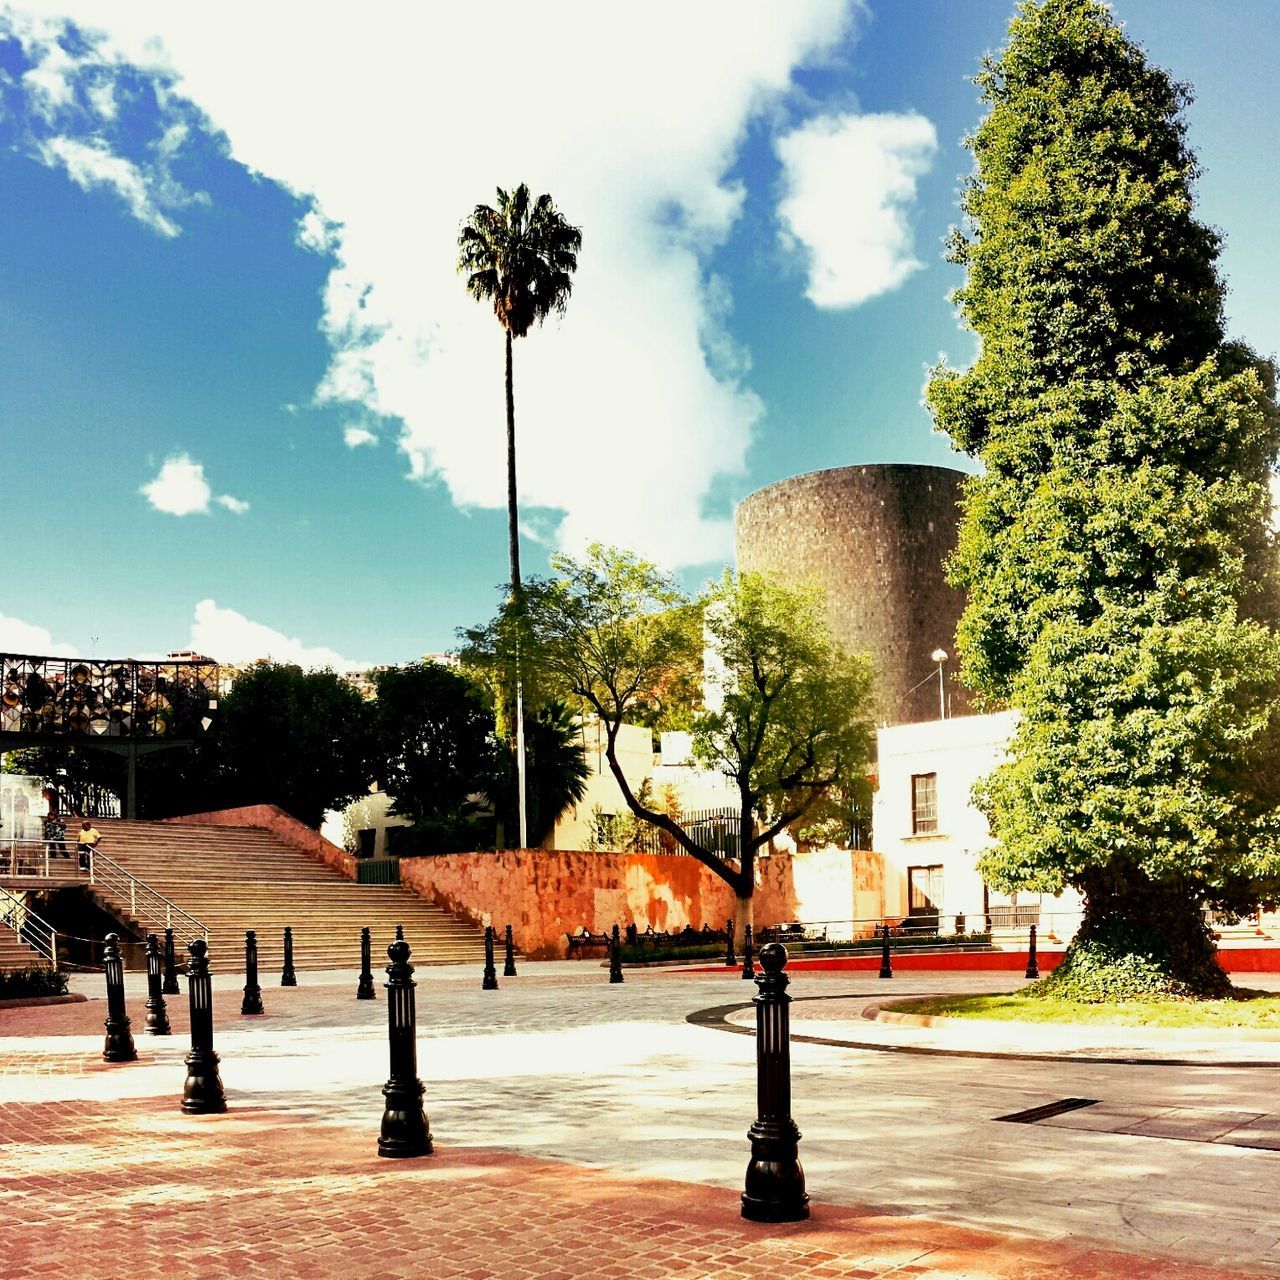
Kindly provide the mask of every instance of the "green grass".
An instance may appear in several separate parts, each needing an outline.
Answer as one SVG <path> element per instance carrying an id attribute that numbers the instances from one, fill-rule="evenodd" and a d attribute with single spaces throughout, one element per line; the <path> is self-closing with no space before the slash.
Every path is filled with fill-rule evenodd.
<path id="1" fill-rule="evenodd" d="M 1238 988 L 1236 996 L 1229 999 L 1194 1001 L 1190 1000 L 1132 1001 L 1109 1004 L 1097 1004 L 1049 999 L 1035 996 L 1034 991 L 1004 995 L 943 997 L 901 1006 L 901 1012 L 962 1018 L 1047 1023 L 1202 1028 L 1251 1028 L 1280 1030 L 1280 994 Z"/>

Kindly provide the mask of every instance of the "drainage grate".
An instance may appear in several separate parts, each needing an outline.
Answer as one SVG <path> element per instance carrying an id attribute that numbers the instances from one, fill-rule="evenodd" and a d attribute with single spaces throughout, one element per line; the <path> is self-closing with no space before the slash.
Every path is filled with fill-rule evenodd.
<path id="1" fill-rule="evenodd" d="M 1052 1117 L 1097 1104 L 1098 1100 L 1070 1097 L 1036 1107 L 995 1118 L 998 1122 L 1006 1122 L 1024 1124 L 1033 1124 Z"/>

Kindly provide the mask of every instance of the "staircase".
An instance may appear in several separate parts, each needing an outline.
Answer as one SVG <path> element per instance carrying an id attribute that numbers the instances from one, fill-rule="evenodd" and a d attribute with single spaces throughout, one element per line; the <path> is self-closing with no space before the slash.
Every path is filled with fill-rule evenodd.
<path id="1" fill-rule="evenodd" d="M 19 938 L 17 934 L 5 925 L 0 924 L 0 970 L 18 969 L 36 966 L 48 966 L 48 961 Z"/>
<path id="2" fill-rule="evenodd" d="M 213 972 L 243 972 L 245 930 L 257 930 L 260 975 L 267 986 L 283 963 L 283 928 L 292 926 L 294 966 L 299 970 L 359 967 L 361 927 L 371 927 L 375 975 L 386 965 L 386 948 L 401 924 L 415 964 L 483 963 L 483 935 L 396 885 L 359 885 L 265 831 L 246 827 L 220 827 L 105 819 L 95 822 L 103 836 L 101 851 L 206 926 Z M 130 919 L 128 897 L 96 885 L 91 889 L 119 918 Z M 186 930 L 175 929 L 181 959 Z"/>
<path id="3" fill-rule="evenodd" d="M 52 945 L 48 928 L 39 914 L 24 907 L 25 895 L 0 888 L 0 971 L 47 966 L 49 962 L 45 955 L 27 942 L 15 926 L 20 926 L 34 939 L 46 943 L 46 951 L 52 952 Z"/>

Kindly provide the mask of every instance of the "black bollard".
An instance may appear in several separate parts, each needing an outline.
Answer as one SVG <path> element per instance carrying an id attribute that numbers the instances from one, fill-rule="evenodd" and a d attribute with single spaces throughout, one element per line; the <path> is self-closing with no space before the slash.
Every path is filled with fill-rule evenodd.
<path id="1" fill-rule="evenodd" d="M 180 1109 L 187 1114 L 209 1114 L 226 1112 L 227 1105 L 218 1069 L 219 1059 L 213 1048 L 212 986 L 209 968 L 207 943 L 201 938 L 188 943 L 190 958 L 187 966 L 190 1021 L 191 1049 L 185 1059 L 187 1075 Z"/>
<path id="2" fill-rule="evenodd" d="M 1037 954 L 1037 925 L 1031 924 L 1029 931 L 1029 945 L 1027 965 L 1025 971 L 1025 978 L 1031 980 L 1040 978 Z"/>
<path id="3" fill-rule="evenodd" d="M 748 1132 L 751 1143 L 751 1158 L 747 1167 L 741 1211 L 744 1218 L 761 1222 L 787 1222 L 807 1219 L 809 1212 L 803 1169 L 798 1159 L 798 1144 L 801 1134 L 792 1117 L 789 1038 L 789 980 L 783 971 L 789 957 L 780 943 L 766 943 L 760 950 L 761 975 L 755 979 L 759 993 L 752 999 L 756 1007 L 757 1085 L 757 1119 Z"/>
<path id="4" fill-rule="evenodd" d="M 743 955 L 741 978 L 745 980 L 752 980 L 755 976 L 755 971 L 753 955 L 753 932 L 752 925 L 748 923 L 744 928 Z"/>
<path id="5" fill-rule="evenodd" d="M 388 947 L 387 980 L 389 1024 L 390 1076 L 382 1092 L 386 1100 L 378 1145 L 378 1155 L 394 1159 L 432 1154 L 432 1142 L 427 1118 L 422 1106 L 424 1087 L 417 1074 L 416 1053 L 416 1024 L 413 967 L 409 962 L 410 948 L 401 938 Z"/>
<path id="6" fill-rule="evenodd" d="M 371 935 L 368 926 L 361 929 L 361 966 L 356 995 L 356 1000 L 370 1000 L 377 999 L 371 969 Z"/>
<path id="7" fill-rule="evenodd" d="M 735 929 L 732 917 L 726 919 L 726 951 L 724 963 L 726 967 L 734 967 L 738 964 L 735 950 Z"/>
<path id="8" fill-rule="evenodd" d="M 258 976 L 258 956 L 255 930 L 247 930 L 245 937 L 245 961 L 246 981 L 243 991 L 243 997 L 241 1015 L 259 1015 L 265 1013 Z"/>
<path id="9" fill-rule="evenodd" d="M 619 926 L 615 923 L 612 928 L 609 949 L 609 984 L 616 984 L 625 982 L 621 964 L 621 942 Z"/>
<path id="10" fill-rule="evenodd" d="M 404 939 L 403 925 L 396 925 L 395 939 L 402 942 Z"/>
<path id="11" fill-rule="evenodd" d="M 485 961 L 482 984 L 482 990 L 495 990 L 499 988 L 494 959 L 494 932 L 492 926 L 486 926 L 484 935 Z"/>
<path id="12" fill-rule="evenodd" d="M 106 1033 L 102 1059 L 109 1062 L 123 1062 L 136 1060 L 137 1055 L 125 1006 L 124 973 L 118 934 L 108 933 L 104 941 L 104 962 L 107 996 L 107 1018 L 104 1025 Z"/>
<path id="13" fill-rule="evenodd" d="M 156 934 L 149 934 L 146 943 L 146 953 L 148 988 L 146 1008 L 145 1030 L 152 1035 L 171 1035 L 171 1030 L 162 988 L 162 972 L 164 961 Z"/>
<path id="14" fill-rule="evenodd" d="M 283 942 L 284 948 L 284 957 L 280 986 L 285 987 L 294 987 L 298 985 L 293 959 L 293 936 L 291 927 L 285 926 Z"/>
<path id="15" fill-rule="evenodd" d="M 882 949 L 881 964 L 879 975 L 881 979 L 893 979 L 893 974 L 891 962 L 889 925 L 885 923 L 882 927 Z"/>
<path id="16" fill-rule="evenodd" d="M 164 975 L 162 989 L 162 994 L 167 995 L 180 994 L 177 971 L 173 928 L 166 928 L 164 932 L 165 936 L 164 949 Z"/>
<path id="17" fill-rule="evenodd" d="M 505 927 L 505 949 L 503 977 L 518 977 L 515 961 L 512 926 L 508 923 Z"/>

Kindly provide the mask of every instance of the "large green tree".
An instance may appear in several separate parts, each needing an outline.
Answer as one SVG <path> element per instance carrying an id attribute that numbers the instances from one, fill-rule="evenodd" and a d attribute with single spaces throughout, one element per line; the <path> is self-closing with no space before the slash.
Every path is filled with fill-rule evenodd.
<path id="1" fill-rule="evenodd" d="M 828 795 L 864 771 L 871 752 L 870 671 L 864 659 L 846 655 L 831 641 L 819 593 L 790 589 L 760 574 L 727 575 L 692 601 L 657 567 L 628 553 L 595 546 L 581 562 L 564 555 L 553 557 L 553 576 L 527 582 L 522 612 L 511 611 L 484 630 L 471 633 L 471 653 L 492 661 L 519 641 L 543 680 L 584 702 L 604 725 L 608 766 L 631 812 L 660 831 L 729 884 L 737 896 L 739 921 L 750 922 L 757 851 Z M 648 721 L 658 706 L 693 704 L 704 670 L 705 643 L 708 705 L 691 716 L 694 757 L 729 780 L 738 804 L 737 856 L 731 857 L 703 842 L 626 777 L 615 751 L 622 724 Z"/>
<path id="2" fill-rule="evenodd" d="M 1122 993 L 1217 993 L 1227 988 L 1202 914 L 1205 904 L 1237 910 L 1280 889 L 1280 822 L 1275 765 L 1280 702 L 1276 559 L 1268 483 L 1280 436 L 1272 368 L 1224 336 L 1218 235 L 1194 218 L 1192 189 L 1197 173 L 1182 114 L 1189 92 L 1150 62 L 1103 5 L 1091 0 L 1042 0 L 1022 5 L 1001 55 L 986 59 L 977 80 L 989 111 L 969 143 L 977 164 L 962 198 L 967 224 L 951 240 L 952 259 L 967 269 L 957 300 L 982 349 L 969 371 L 936 370 L 927 394 L 936 422 L 984 468 L 970 484 L 951 579 L 969 593 L 959 635 L 964 677 L 991 704 L 1011 704 L 1021 711 L 1009 758 L 978 790 L 997 842 L 980 864 L 986 880 L 1002 890 L 1079 888 L 1087 903 L 1082 928 L 1052 982 L 1060 990 L 1099 999 Z"/>
<path id="3" fill-rule="evenodd" d="M 522 183 L 510 192 L 497 188 L 497 207 L 478 204 L 460 232 L 458 270 L 465 275 L 466 289 L 476 299 L 490 304 L 504 332 L 510 582 L 513 593 L 519 595 L 521 580 L 520 572 L 512 347 L 514 339 L 521 338 L 553 313 L 563 314 L 567 306 L 582 239 L 580 230 L 567 222 L 547 193 L 532 199 L 528 187 Z"/>
<path id="4" fill-rule="evenodd" d="M 319 827 L 326 809 L 339 809 L 366 793 L 375 776 L 369 704 L 351 684 L 330 670 L 306 671 L 293 664 L 260 663 L 238 676 L 220 708 L 219 749 L 222 800 L 226 805 L 275 804 L 309 826 Z"/>
<path id="5" fill-rule="evenodd" d="M 374 677 L 376 696 L 372 709 L 378 782 L 393 798 L 391 811 L 413 821 L 412 849 L 422 852 L 449 852 L 488 844 L 485 794 L 492 784 L 498 759 L 493 713 L 484 689 L 465 676 L 438 663 L 426 660 L 377 672 Z"/>

